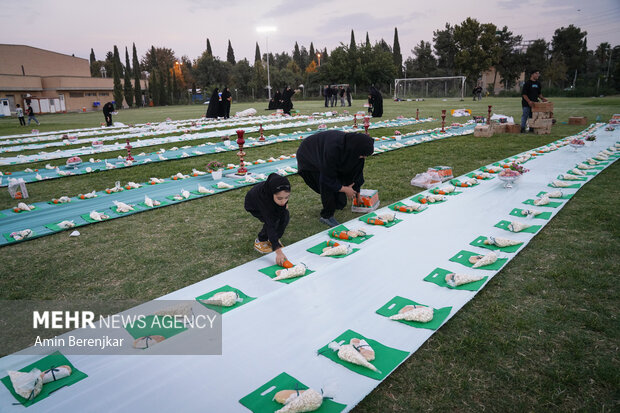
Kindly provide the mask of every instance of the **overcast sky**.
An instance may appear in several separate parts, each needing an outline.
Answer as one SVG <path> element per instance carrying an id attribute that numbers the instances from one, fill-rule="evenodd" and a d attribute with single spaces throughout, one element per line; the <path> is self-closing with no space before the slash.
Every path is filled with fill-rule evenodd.
<path id="1" fill-rule="evenodd" d="M 199 57 L 206 47 L 206 38 L 210 39 L 214 55 L 226 60 L 227 45 L 230 38 L 237 61 L 245 57 L 253 61 L 256 41 L 264 54 L 266 50 L 266 35 L 255 32 L 258 26 L 276 26 L 277 31 L 268 35 L 269 52 L 292 52 L 295 41 L 308 49 L 311 41 L 317 49 L 337 47 L 342 42 L 348 45 L 352 28 L 358 43 L 364 41 L 367 31 L 372 44 L 383 38 L 392 46 L 395 26 L 398 28 L 401 51 L 405 59 L 411 55 L 411 49 L 422 40 L 432 41 L 433 31 L 444 27 L 445 23 L 458 24 L 470 16 L 483 23 L 492 22 L 500 28 L 505 25 L 515 34 L 521 34 L 526 41 L 541 38 L 551 41 L 555 29 L 573 24 L 587 32 L 588 48 L 593 49 L 604 40 L 614 45 L 620 45 L 620 0 L 445 0 L 441 1 L 397 0 L 372 1 L 364 0 L 117 0 L 38 0 L 18 1 L 0 0 L 1 43 L 22 44 L 87 58 L 92 47 L 97 58 L 103 60 L 106 52 L 118 46 L 123 60 L 123 49 L 135 42 L 140 58 L 150 46 L 171 48 L 178 57 L 185 55 L 192 59 Z"/>

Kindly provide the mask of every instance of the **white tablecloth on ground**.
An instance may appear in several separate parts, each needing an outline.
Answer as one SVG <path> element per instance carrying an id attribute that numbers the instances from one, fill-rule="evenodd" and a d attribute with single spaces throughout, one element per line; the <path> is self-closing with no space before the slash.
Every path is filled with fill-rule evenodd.
<path id="1" fill-rule="evenodd" d="M 618 141 L 619 132 L 605 132 L 602 128 L 597 131 L 597 141 L 577 151 L 567 146 L 529 161 L 525 166 L 530 169 L 512 189 L 505 189 L 497 177 L 472 188 L 460 188 L 462 194 L 450 197 L 448 202 L 430 206 L 427 211 L 417 215 L 397 214 L 404 221 L 390 228 L 371 227 L 357 220 L 345 223 L 350 228 L 366 227 L 375 236 L 358 246 L 362 250 L 344 259 L 322 258 L 305 250 L 328 238 L 325 231 L 286 247 L 285 252 L 291 261 L 305 263 L 316 272 L 291 284 L 280 284 L 257 271 L 273 263 L 273 254 L 265 256 L 167 295 L 162 299 L 189 299 L 228 284 L 257 299 L 223 315 L 223 355 L 213 356 L 68 356 L 72 363 L 89 377 L 27 408 L 29 412 L 120 411 L 247 412 L 238 400 L 284 371 L 312 388 L 328 387 L 335 391 L 334 400 L 352 408 L 381 382 L 357 374 L 317 354 L 317 350 L 349 328 L 393 348 L 414 352 L 433 334 L 432 330 L 413 328 L 374 313 L 393 297 L 399 295 L 436 308 L 452 306 L 451 317 L 475 296 L 475 292 L 451 290 L 422 280 L 437 267 L 465 273 L 476 272 L 448 260 L 462 249 L 487 253 L 468 244 L 480 235 L 499 235 L 529 243 L 534 234 L 510 234 L 494 226 L 498 221 L 516 219 L 508 214 L 514 208 L 532 208 L 521 203 L 542 191 L 551 191 L 547 184 L 583 161 Z M 11 355 L 0 359 L 0 371 L 21 368 L 39 357 Z M 0 411 L 23 411 L 23 407 L 10 405 L 15 401 L 4 386 L 0 386 Z M 491 279 L 502 274 L 495 271 L 479 271 Z M 557 214 L 561 208 L 535 207 Z M 531 222 L 543 226 L 549 221 L 537 219 Z M 510 260 L 517 254 L 502 254 Z M 576 189 L 562 189 L 567 193 L 575 193 Z"/>

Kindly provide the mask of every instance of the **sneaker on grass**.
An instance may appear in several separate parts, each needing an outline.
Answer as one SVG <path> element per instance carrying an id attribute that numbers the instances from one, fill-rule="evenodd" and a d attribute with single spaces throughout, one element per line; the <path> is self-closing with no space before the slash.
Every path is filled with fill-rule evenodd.
<path id="1" fill-rule="evenodd" d="M 271 243 L 268 241 L 264 241 L 262 242 L 257 239 L 256 238 L 254 245 L 254 249 L 259 252 L 263 254 L 265 254 L 273 252 Z"/>
<path id="2" fill-rule="evenodd" d="M 340 225 L 338 221 L 333 217 L 335 216 L 332 216 L 328 218 L 320 217 L 319 220 L 322 223 L 329 226 L 330 227 L 334 227 Z"/>

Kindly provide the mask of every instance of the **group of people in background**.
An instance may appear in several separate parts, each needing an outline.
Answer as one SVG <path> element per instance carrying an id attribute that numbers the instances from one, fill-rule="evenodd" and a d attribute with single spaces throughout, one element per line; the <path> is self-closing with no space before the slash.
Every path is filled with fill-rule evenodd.
<path id="1" fill-rule="evenodd" d="M 339 85 L 341 86 L 331 85 L 333 86 L 326 85 L 322 91 L 325 101 L 325 107 L 332 107 L 337 106 L 338 99 L 340 99 L 340 106 L 343 107 L 345 106 L 345 96 L 348 103 L 348 106 L 351 106 L 352 97 L 351 90 L 349 85 Z"/>
<path id="2" fill-rule="evenodd" d="M 226 85 L 220 93 L 219 88 L 215 88 L 210 98 L 210 99 L 206 114 L 206 118 L 221 118 L 228 119 L 230 116 L 230 109 L 232 101 L 232 95 L 229 88 Z"/>
<path id="3" fill-rule="evenodd" d="M 36 118 L 32 107 L 28 102 L 26 110 L 26 113 L 28 117 L 28 121 L 27 125 L 30 125 L 31 121 L 33 121 L 38 125 L 40 125 L 39 121 Z M 25 118 L 23 109 L 22 109 L 20 104 L 16 104 L 16 116 L 17 116 L 20 123 L 20 126 L 26 126 Z"/>
<path id="4" fill-rule="evenodd" d="M 292 97 L 295 93 L 295 90 L 291 89 L 290 86 L 287 86 L 282 93 L 277 88 L 273 96 L 269 101 L 268 110 L 273 110 L 282 109 L 285 114 L 289 114 L 293 108 Z"/>

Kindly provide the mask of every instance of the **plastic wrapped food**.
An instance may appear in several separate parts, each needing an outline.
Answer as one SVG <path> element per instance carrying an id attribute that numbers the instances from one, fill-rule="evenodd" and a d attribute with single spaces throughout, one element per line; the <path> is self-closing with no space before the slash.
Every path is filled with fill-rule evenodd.
<path id="1" fill-rule="evenodd" d="M 276 277 L 272 279 L 275 281 L 299 277 L 305 275 L 307 268 L 305 264 L 301 263 L 290 268 L 286 268 L 281 270 L 276 270 Z"/>
<path id="2" fill-rule="evenodd" d="M 377 368 L 369 362 L 366 359 L 353 345 L 349 344 L 340 345 L 336 342 L 332 342 L 327 346 L 334 351 L 337 351 L 337 355 L 341 360 L 365 367 L 373 371 L 378 372 Z"/>
<path id="3" fill-rule="evenodd" d="M 479 255 L 473 256 L 469 258 L 469 262 L 473 264 L 472 268 L 479 268 L 485 266 L 490 265 L 496 262 L 498 258 L 498 256 L 495 252 L 491 251 L 485 255 Z"/>
<path id="4" fill-rule="evenodd" d="M 316 411 L 321 407 L 323 400 L 322 394 L 310 388 L 304 391 L 300 391 L 290 395 L 287 399 L 285 406 L 275 412 L 277 413 L 299 413 Z"/>
<path id="5" fill-rule="evenodd" d="M 228 307 L 235 305 L 238 302 L 243 301 L 236 292 L 232 291 L 227 291 L 225 292 L 219 292 L 215 294 L 210 298 L 201 300 L 202 303 L 219 306 Z"/>
<path id="6" fill-rule="evenodd" d="M 446 275 L 445 280 L 448 285 L 452 287 L 456 287 L 462 285 L 478 281 L 484 278 L 483 276 L 478 276 L 466 274 L 461 274 L 451 273 Z"/>
<path id="7" fill-rule="evenodd" d="M 389 317 L 390 319 L 395 320 L 399 320 L 414 321 L 426 323 L 433 319 L 433 309 L 429 307 L 425 306 L 415 305 L 408 305 L 401 309 L 398 313 Z"/>
<path id="8" fill-rule="evenodd" d="M 500 247 L 505 247 L 517 245 L 521 244 L 523 242 L 500 237 L 495 237 L 489 236 L 484 242 L 485 245 L 494 245 Z"/>

